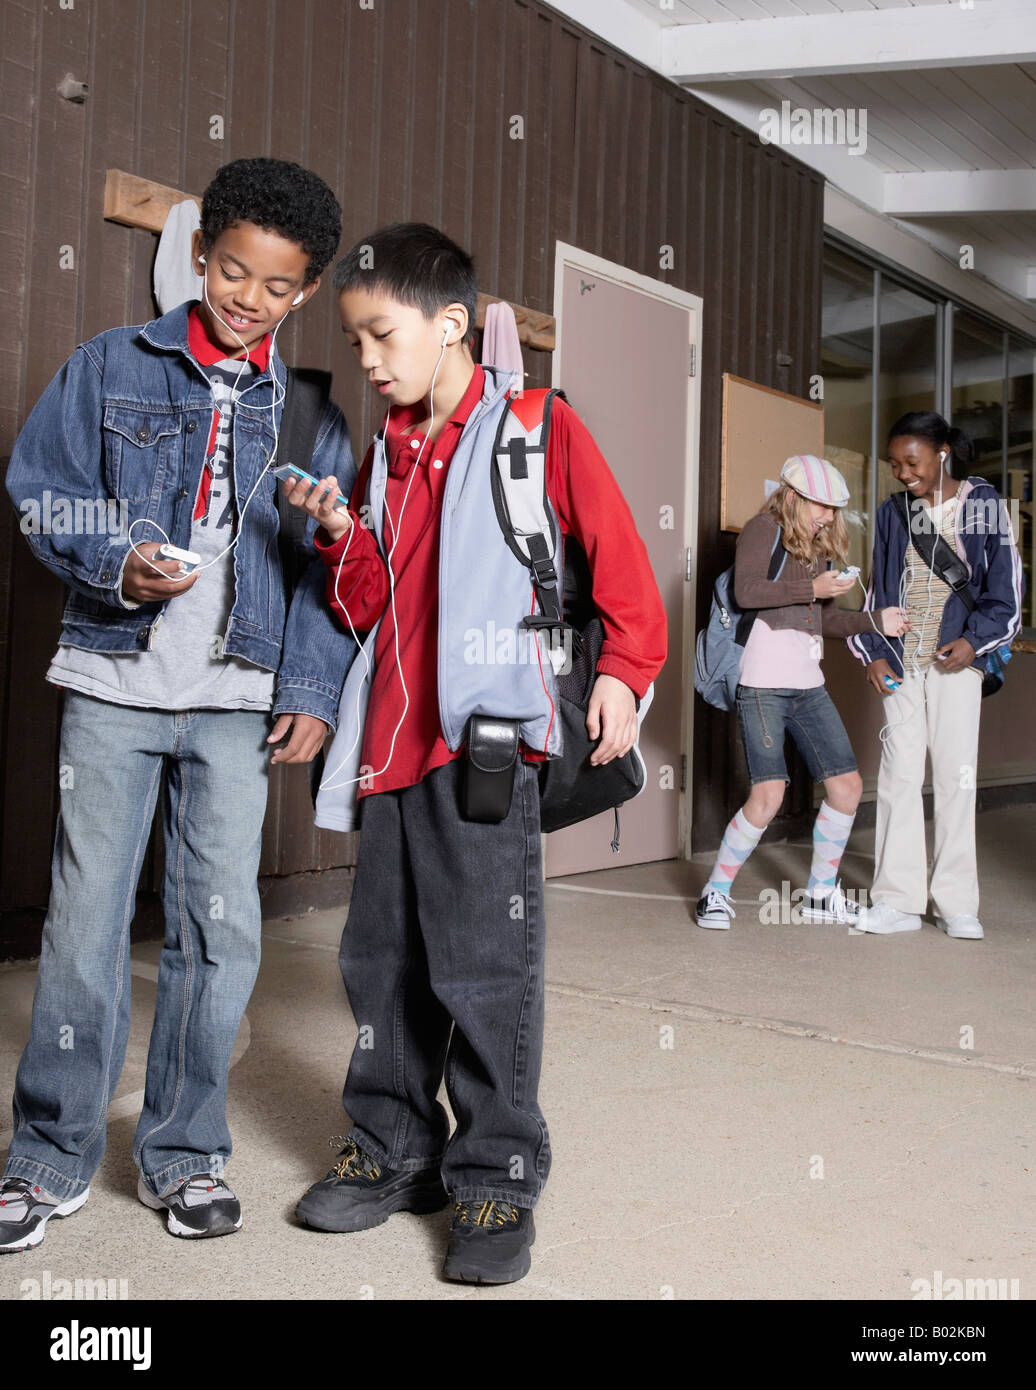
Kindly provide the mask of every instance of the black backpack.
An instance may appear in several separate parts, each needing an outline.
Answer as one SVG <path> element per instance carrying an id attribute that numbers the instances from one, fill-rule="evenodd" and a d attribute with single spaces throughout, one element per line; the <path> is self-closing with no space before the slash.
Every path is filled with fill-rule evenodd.
<path id="1" fill-rule="evenodd" d="M 557 641 L 567 632 L 572 650 L 571 666 L 556 675 L 563 755 L 542 762 L 539 773 L 541 828 L 547 834 L 613 809 L 614 813 L 613 852 L 619 851 L 619 807 L 640 793 L 646 784 L 646 769 L 637 744 L 628 753 L 602 766 L 591 766 L 589 759 L 597 744 L 588 737 L 585 722 L 604 638 L 604 627 L 592 604 L 590 570 L 584 553 L 571 536 L 564 543 L 561 592 L 555 557 L 562 544 L 545 493 L 545 467 L 552 401 L 563 393 L 557 390 L 533 389 L 513 398 L 502 415 L 494 447 L 492 486 L 496 513 L 506 544 L 529 570 L 540 611 L 523 619 L 526 628 L 545 630 Z M 654 687 L 635 703 L 640 721 L 648 711 Z"/>
<path id="2" fill-rule="evenodd" d="M 289 367 L 277 449 L 277 463 L 293 463 L 305 471 L 311 471 L 312 456 L 321 419 L 330 398 L 331 373 L 316 369 Z M 313 556 L 306 537 L 307 514 L 289 503 L 279 485 L 275 482 L 279 519 L 278 537 L 286 594 L 289 598 Z"/>

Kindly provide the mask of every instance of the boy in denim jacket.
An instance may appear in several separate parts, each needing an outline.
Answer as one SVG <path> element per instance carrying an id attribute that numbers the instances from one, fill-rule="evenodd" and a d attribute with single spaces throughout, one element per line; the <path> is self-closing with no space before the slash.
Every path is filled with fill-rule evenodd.
<path id="1" fill-rule="evenodd" d="M 240 1204 L 222 1174 L 231 1150 L 225 1104 L 231 1049 L 258 970 L 261 921 L 257 877 L 270 762 L 308 763 L 334 727 L 342 680 L 354 648 L 322 603 L 322 564 L 315 556 L 292 596 L 281 571 L 273 460 L 287 374 L 271 337 L 284 318 L 311 298 L 340 238 L 340 207 L 326 183 L 295 164 L 248 158 L 223 167 L 206 190 L 192 254 L 204 295 L 145 325 L 111 330 L 78 347 L 37 403 L 16 444 L 6 481 L 34 554 L 70 587 L 59 645 L 46 678 L 65 689 L 60 751 L 61 802 L 30 1038 L 17 1071 L 13 1135 L 0 1192 L 0 1252 L 37 1245 L 50 1215 L 67 1216 L 83 1205 L 106 1145 L 106 1112 L 119 1080 L 130 1026 L 129 931 L 137 884 L 157 800 L 162 797 L 165 844 L 165 934 L 141 1115 L 134 1145 L 141 1201 L 166 1212 L 169 1232 L 186 1238 L 220 1236 L 241 1227 Z M 356 478 L 345 419 L 329 404 L 319 425 L 313 466 L 347 486 Z M 58 515 L 54 496 L 83 518 L 124 514 L 121 528 L 40 527 L 41 517 Z M 196 570 L 155 554 L 164 541 L 201 557 Z"/>

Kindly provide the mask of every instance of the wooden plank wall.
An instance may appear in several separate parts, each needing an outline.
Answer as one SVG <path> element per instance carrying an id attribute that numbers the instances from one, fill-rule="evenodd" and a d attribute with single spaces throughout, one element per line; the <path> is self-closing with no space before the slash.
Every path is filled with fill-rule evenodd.
<path id="1" fill-rule="evenodd" d="M 802 395 L 816 366 L 819 337 L 822 180 L 535 0 L 353 0 L 77 0 L 1 0 L 5 198 L 0 199 L 0 307 L 7 330 L 0 351 L 0 455 L 6 456 L 29 409 L 75 344 L 107 327 L 154 317 L 150 278 L 156 238 L 102 219 L 105 169 L 114 166 L 197 193 L 226 160 L 257 153 L 298 160 L 327 178 L 344 203 L 344 246 L 381 223 L 402 217 L 433 221 L 474 252 L 484 290 L 550 311 L 555 243 L 559 239 L 704 296 L 699 582 L 703 613 L 712 576 L 732 555 L 731 538 L 718 535 L 720 383 L 723 370 Z M 45 904 L 55 803 L 58 699 L 42 678 L 57 637 L 62 587 L 31 560 L 8 508 L 0 508 L 5 553 L 0 568 L 0 809 L 2 908 Z M 304 775 L 299 771 L 275 779 L 266 829 L 263 872 L 276 875 L 353 862 L 354 841 L 312 831 Z M 744 774 L 732 722 L 699 706 L 696 715 L 694 848 L 716 844 Z M 337 324 L 332 296 L 321 292 L 279 340 L 287 360 L 333 368 L 338 398 L 360 442 L 376 421 Z M 85 104 L 68 103 L 54 89 L 67 71 L 90 84 Z M 531 386 L 549 383 L 548 355 L 528 353 Z M 659 247 L 674 246 L 675 268 L 659 271 Z M 73 247 L 75 269 L 59 269 L 61 246 Z M 511 117 L 524 119 L 524 139 L 511 139 Z M 223 139 L 211 139 L 212 117 L 223 118 Z M 776 367 L 778 350 L 793 358 L 790 368 Z"/>

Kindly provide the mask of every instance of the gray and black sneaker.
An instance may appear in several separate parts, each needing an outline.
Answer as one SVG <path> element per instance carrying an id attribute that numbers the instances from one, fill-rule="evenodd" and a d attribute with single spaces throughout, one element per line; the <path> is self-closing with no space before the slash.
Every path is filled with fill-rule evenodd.
<path id="1" fill-rule="evenodd" d="M 845 925 L 856 927 L 860 921 L 861 911 L 860 905 L 854 900 L 848 899 L 843 891 L 840 879 L 836 885 L 820 892 L 804 892 L 801 904 L 801 914 L 803 923 L 820 923 Z"/>
<path id="2" fill-rule="evenodd" d="M 731 896 L 713 888 L 706 888 L 696 905 L 695 920 L 700 927 L 711 929 L 729 929 L 732 919 L 736 915 Z"/>
<path id="3" fill-rule="evenodd" d="M 451 1281 L 480 1284 L 502 1284 L 518 1281 L 527 1274 L 531 1266 L 531 1247 L 536 1237 L 532 1210 L 517 1207 L 507 1201 L 468 1201 L 455 1204 L 451 1225 L 449 1244 L 443 1271 L 444 1278 Z"/>
<path id="4" fill-rule="evenodd" d="M 338 1160 L 324 1179 L 310 1187 L 297 1204 L 296 1217 L 303 1224 L 325 1232 L 355 1232 L 372 1228 L 385 1222 L 392 1213 L 403 1211 L 424 1214 L 443 1209 L 449 1202 L 437 1167 L 416 1171 L 393 1170 L 383 1167 L 351 1139 L 335 1136 L 329 1141 L 332 1146 L 343 1144 Z"/>
<path id="5" fill-rule="evenodd" d="M 196 1239 L 222 1236 L 240 1230 L 242 1223 L 240 1203 L 229 1185 L 213 1173 L 201 1173 L 185 1179 L 160 1196 L 149 1187 L 141 1176 L 138 1182 L 138 1198 L 145 1205 L 155 1210 L 168 1209 L 167 1227 L 170 1233 L 181 1238 Z"/>
<path id="6" fill-rule="evenodd" d="M 0 1182 L 0 1253 L 12 1253 L 39 1245 L 44 1239 L 46 1221 L 53 1216 L 61 1218 L 71 1215 L 85 1204 L 89 1196 L 89 1187 L 76 1196 L 63 1201 L 52 1196 L 28 1179 L 8 1178 Z"/>

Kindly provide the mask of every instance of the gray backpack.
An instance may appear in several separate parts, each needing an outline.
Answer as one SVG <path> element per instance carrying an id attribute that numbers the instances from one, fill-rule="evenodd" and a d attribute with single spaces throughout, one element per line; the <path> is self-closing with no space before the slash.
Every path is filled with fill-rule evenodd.
<path id="1" fill-rule="evenodd" d="M 717 708 L 730 712 L 736 708 L 736 692 L 739 682 L 745 646 L 759 610 L 743 610 L 737 605 L 734 595 L 734 567 L 730 566 L 715 581 L 711 608 L 707 626 L 697 634 L 694 669 L 694 688 L 706 702 Z M 778 527 L 769 562 L 767 578 L 772 581 L 778 579 L 788 555 L 782 544 L 782 530 Z"/>

